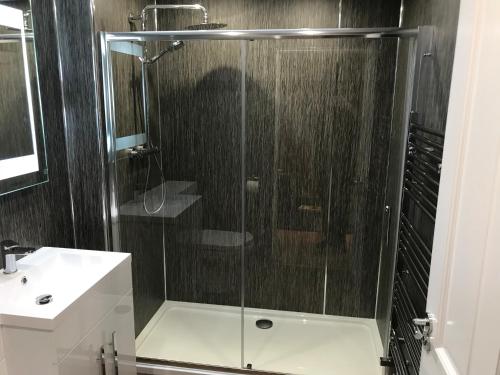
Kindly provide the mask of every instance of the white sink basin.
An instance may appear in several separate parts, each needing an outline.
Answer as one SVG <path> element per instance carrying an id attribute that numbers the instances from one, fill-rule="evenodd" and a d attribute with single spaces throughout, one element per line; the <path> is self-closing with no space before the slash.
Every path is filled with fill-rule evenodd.
<path id="1" fill-rule="evenodd" d="M 44 247 L 17 262 L 18 272 L 7 276 L 0 270 L 0 325 L 51 330 L 55 328 L 64 317 L 64 313 L 74 307 L 83 296 L 111 271 L 126 260 L 129 254 L 112 252 L 52 248 Z M 110 290 L 108 286 L 105 290 L 94 291 L 86 297 L 98 305 L 107 304 L 106 299 L 114 300 L 110 296 L 119 294 L 123 291 Z M 52 295 L 52 300 L 49 304 L 40 305 L 36 303 L 37 297 L 46 294 Z"/>

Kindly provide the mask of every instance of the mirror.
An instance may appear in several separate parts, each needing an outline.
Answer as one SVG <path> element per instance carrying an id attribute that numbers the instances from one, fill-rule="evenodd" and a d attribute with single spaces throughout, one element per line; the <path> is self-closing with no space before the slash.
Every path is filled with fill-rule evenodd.
<path id="1" fill-rule="evenodd" d="M 34 34 L 31 25 L 31 14 L 28 1 L 10 1 L 8 6 L 0 4 L 0 195 L 48 181 L 42 115 L 39 91 L 39 85 Z"/>

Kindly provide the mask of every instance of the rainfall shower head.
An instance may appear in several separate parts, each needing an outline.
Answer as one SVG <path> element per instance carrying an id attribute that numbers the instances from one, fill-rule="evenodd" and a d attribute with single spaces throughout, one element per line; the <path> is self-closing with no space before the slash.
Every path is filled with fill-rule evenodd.
<path id="1" fill-rule="evenodd" d="M 186 29 L 193 30 L 210 30 L 223 28 L 227 26 L 226 24 L 218 23 L 208 23 L 209 19 L 208 10 L 200 4 L 161 4 L 157 5 L 148 5 L 144 8 L 140 14 L 129 14 L 129 22 L 141 21 L 142 25 L 142 30 L 145 30 L 146 22 L 148 11 L 153 10 L 155 11 L 160 10 L 191 10 L 198 11 L 202 13 L 202 23 L 197 25 L 190 26 Z"/>
<path id="2" fill-rule="evenodd" d="M 227 24 L 221 23 L 200 23 L 202 24 L 191 25 L 186 27 L 187 30 L 212 30 L 221 29 L 227 27 Z"/>
<path id="3" fill-rule="evenodd" d="M 182 9 L 193 10 L 202 12 L 202 23 L 193 25 L 186 27 L 187 30 L 214 30 L 224 28 L 228 25 L 227 24 L 221 23 L 208 23 L 208 10 L 200 4 L 165 4 L 161 5 L 149 5 L 143 8 L 142 12 L 137 15 L 129 14 L 129 22 L 141 21 L 142 25 L 142 30 L 145 30 L 146 22 L 148 11 L 153 10 L 155 11 L 160 10 L 177 10 Z M 140 57 L 141 62 L 145 64 L 150 64 L 154 63 L 167 53 L 176 51 L 184 46 L 184 42 L 179 40 L 178 41 L 174 41 L 166 48 L 162 50 L 156 55 L 150 58 L 148 57 Z"/>

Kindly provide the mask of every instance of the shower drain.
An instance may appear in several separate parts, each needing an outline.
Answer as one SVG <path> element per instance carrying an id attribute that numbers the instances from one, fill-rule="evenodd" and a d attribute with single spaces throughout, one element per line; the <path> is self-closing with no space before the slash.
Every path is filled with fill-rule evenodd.
<path id="1" fill-rule="evenodd" d="M 268 329 L 272 327 L 273 326 L 273 322 L 271 320 L 267 319 L 260 319 L 256 321 L 256 326 L 261 329 Z"/>

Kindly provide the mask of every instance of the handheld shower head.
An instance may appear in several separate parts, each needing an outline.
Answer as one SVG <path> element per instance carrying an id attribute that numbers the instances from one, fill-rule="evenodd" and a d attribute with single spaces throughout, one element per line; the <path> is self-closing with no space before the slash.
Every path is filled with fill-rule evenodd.
<path id="1" fill-rule="evenodd" d="M 185 45 L 183 41 L 174 41 L 166 48 L 161 51 L 156 55 L 150 58 L 143 57 L 139 57 L 140 61 L 144 64 L 152 64 L 154 63 L 167 53 L 173 52 L 178 50 L 182 48 Z"/>

